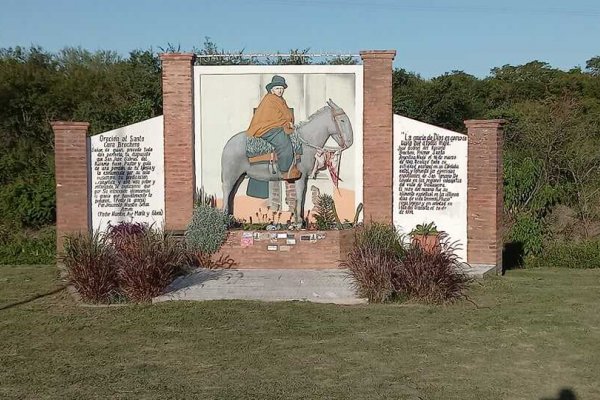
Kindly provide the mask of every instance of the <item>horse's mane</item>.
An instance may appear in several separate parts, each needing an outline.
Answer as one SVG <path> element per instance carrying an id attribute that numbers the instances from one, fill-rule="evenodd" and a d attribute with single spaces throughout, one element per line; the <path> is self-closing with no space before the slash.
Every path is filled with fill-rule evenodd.
<path id="1" fill-rule="evenodd" d="M 312 113 L 306 120 L 298 122 L 295 126 L 296 129 L 298 129 L 305 125 L 311 121 L 318 115 L 319 115 L 325 111 L 330 109 L 330 106 L 327 105 L 323 107 Z"/>

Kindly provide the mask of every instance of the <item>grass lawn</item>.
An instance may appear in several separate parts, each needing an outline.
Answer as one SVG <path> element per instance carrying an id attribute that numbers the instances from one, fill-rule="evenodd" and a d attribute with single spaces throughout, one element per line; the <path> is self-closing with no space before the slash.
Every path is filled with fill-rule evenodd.
<path id="1" fill-rule="evenodd" d="M 336 306 L 305 303 L 269 303 L 230 301 L 195 303 L 178 302 L 103 308 L 78 307 L 64 291 L 42 297 L 27 303 L 0 310 L 0 399 L 127 399 L 208 398 L 231 399 L 360 399 L 364 398 L 435 399 L 557 399 L 560 389 L 569 388 L 581 399 L 600 399 L 600 270 L 541 270 L 509 271 L 504 278 L 492 278 L 472 286 L 469 295 L 479 308 L 468 302 L 446 307 L 395 304 L 387 305 Z M 0 307 L 57 288 L 56 271 L 53 267 L 1 267 L 0 272 Z"/>

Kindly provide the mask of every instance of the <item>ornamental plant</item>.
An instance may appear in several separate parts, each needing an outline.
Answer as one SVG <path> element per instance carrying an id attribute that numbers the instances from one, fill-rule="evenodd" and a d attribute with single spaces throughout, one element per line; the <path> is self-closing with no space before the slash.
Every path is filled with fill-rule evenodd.
<path id="1" fill-rule="evenodd" d="M 118 297 L 120 293 L 118 278 L 116 250 L 110 244 L 105 235 L 96 231 L 91 234 L 81 234 L 81 233 L 65 237 L 64 254 L 61 259 L 67 271 L 69 283 L 73 286 L 84 301 L 94 303 L 109 303 Z"/>
<path id="2" fill-rule="evenodd" d="M 416 225 L 416 226 L 410 233 L 411 236 L 434 236 L 439 234 L 439 233 L 436 226 L 434 222 L 429 222 L 431 223 L 425 223 Z"/>
<path id="3" fill-rule="evenodd" d="M 347 269 L 353 285 L 359 296 L 367 298 L 371 303 L 381 303 L 391 300 L 396 292 L 393 283 L 394 274 L 398 264 L 405 254 L 402 237 L 394 226 L 380 223 L 371 223 L 356 231 L 354 245 L 347 258 L 340 266 Z"/>
<path id="4" fill-rule="evenodd" d="M 461 270 L 459 261 L 455 251 L 455 243 L 451 242 L 446 234 L 440 233 L 439 238 L 439 246 L 437 251 L 430 251 L 417 243 L 412 243 L 396 268 L 392 280 L 395 291 L 399 296 L 425 303 L 438 304 L 451 303 L 462 297 L 468 283 L 469 279 Z"/>
<path id="5" fill-rule="evenodd" d="M 337 229 L 341 229 L 341 223 L 337 213 L 334 200 L 332 196 L 327 194 L 320 194 L 317 198 L 314 210 L 314 215 L 317 229 L 322 230 Z"/>
<path id="6" fill-rule="evenodd" d="M 177 275 L 186 272 L 187 260 L 183 246 L 172 237 L 145 225 L 130 223 L 123 223 L 112 227 L 105 233 L 79 234 L 66 236 L 63 260 L 70 282 L 85 302 L 98 303 L 109 303 L 125 299 L 137 302 L 148 302 L 153 297 L 161 294 Z"/>
<path id="7" fill-rule="evenodd" d="M 126 232 L 122 241 L 125 245 L 116 252 L 116 259 L 118 267 L 118 278 L 119 286 L 123 294 L 129 299 L 136 302 L 149 302 L 152 298 L 161 294 L 177 275 L 183 272 L 186 260 L 183 246 L 172 237 L 160 231 L 149 229 L 141 233 L 137 232 Z"/>
<path id="8" fill-rule="evenodd" d="M 437 304 L 453 302 L 462 297 L 469 280 L 461 270 L 459 261 L 455 253 L 454 245 L 444 233 L 440 233 L 435 237 L 440 241 L 436 252 L 429 251 L 417 243 L 406 244 L 393 225 L 372 223 L 358 230 L 355 237 L 355 243 L 346 260 L 339 266 L 347 269 L 353 285 L 359 296 L 368 298 L 369 302 L 380 303 L 400 299 L 412 300 L 420 302 Z M 432 226 L 428 226 L 428 232 L 432 232 Z"/>
<path id="9" fill-rule="evenodd" d="M 227 236 L 227 228 L 229 221 L 229 217 L 221 210 L 205 204 L 200 204 L 195 207 L 191 221 L 186 230 L 185 235 L 185 240 L 188 250 L 193 253 L 200 254 L 203 256 L 211 256 L 218 251 Z"/>

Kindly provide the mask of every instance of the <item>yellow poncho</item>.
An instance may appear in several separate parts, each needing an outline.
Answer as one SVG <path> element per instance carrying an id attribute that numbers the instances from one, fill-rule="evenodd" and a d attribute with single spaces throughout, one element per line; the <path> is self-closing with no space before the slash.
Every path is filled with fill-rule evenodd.
<path id="1" fill-rule="evenodd" d="M 292 130 L 290 123 L 294 124 L 294 119 L 292 113 L 288 107 L 286 102 L 283 98 L 271 93 L 269 93 L 264 96 L 257 109 L 247 130 L 247 135 L 255 137 L 259 137 L 272 128 L 283 128 L 286 133 L 290 134 Z"/>

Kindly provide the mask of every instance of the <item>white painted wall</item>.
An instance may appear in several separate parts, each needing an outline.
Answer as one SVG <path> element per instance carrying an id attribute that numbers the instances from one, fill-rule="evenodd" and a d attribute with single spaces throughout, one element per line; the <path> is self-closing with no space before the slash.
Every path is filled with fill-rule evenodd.
<path id="1" fill-rule="evenodd" d="M 468 139 L 466 135 L 448 130 L 398 115 L 394 115 L 394 143 L 393 194 L 394 198 L 393 219 L 394 224 L 404 233 L 409 233 L 417 224 L 434 221 L 439 230 L 445 231 L 450 237 L 452 241 L 459 241 L 461 248 L 457 251 L 457 255 L 466 262 L 467 246 L 467 175 Z M 447 138 L 448 143 L 445 147 L 445 155 L 451 158 L 445 161 L 459 166 L 455 171 L 458 177 L 458 182 L 443 185 L 449 192 L 459 194 L 450 200 L 452 204 L 440 210 L 415 210 L 411 213 L 406 213 L 400 200 L 401 192 L 410 192 L 405 186 L 401 189 L 400 169 L 406 166 L 401 158 L 400 149 L 402 140 L 408 140 L 417 138 L 434 139 L 436 134 L 438 138 Z M 436 154 L 423 154 L 424 157 L 435 157 Z M 432 178 L 432 176 L 422 176 L 418 179 L 425 179 Z"/>
<path id="2" fill-rule="evenodd" d="M 163 117 L 161 116 L 90 137 L 91 185 L 91 218 L 93 230 L 105 231 L 109 223 L 114 225 L 122 221 L 153 224 L 157 227 L 162 227 L 164 223 L 164 150 Z M 119 152 L 120 148 L 123 155 L 122 160 L 115 159 Z M 126 171 L 120 174 L 116 171 Z"/>

